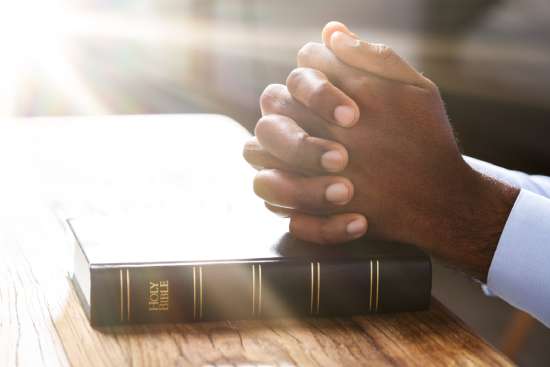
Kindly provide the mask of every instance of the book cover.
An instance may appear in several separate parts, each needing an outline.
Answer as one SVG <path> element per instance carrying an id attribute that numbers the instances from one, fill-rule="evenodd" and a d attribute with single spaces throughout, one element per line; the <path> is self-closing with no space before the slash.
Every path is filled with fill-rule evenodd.
<path id="1" fill-rule="evenodd" d="M 87 315 L 94 326 L 125 324 L 313 316 L 345 316 L 381 312 L 415 311 L 427 308 L 430 302 L 431 282 L 431 264 L 428 256 L 411 245 L 360 239 L 347 244 L 324 246 L 298 241 L 286 232 L 286 222 L 274 217 L 268 220 L 251 212 L 241 213 L 237 207 L 220 210 L 190 210 L 171 214 L 163 213 L 117 216 L 100 216 L 69 219 L 68 223 L 75 238 L 75 249 L 73 281 Z"/>

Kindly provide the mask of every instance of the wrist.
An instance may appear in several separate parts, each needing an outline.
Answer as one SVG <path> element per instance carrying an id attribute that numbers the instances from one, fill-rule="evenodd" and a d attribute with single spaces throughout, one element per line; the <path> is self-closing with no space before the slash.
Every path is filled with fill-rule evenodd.
<path id="1" fill-rule="evenodd" d="M 457 201 L 451 200 L 455 206 L 451 208 L 447 225 L 441 227 L 446 233 L 442 234 L 439 243 L 443 244 L 435 248 L 434 255 L 481 281 L 485 282 L 497 245 L 506 222 L 519 193 L 519 189 L 484 175 L 468 167 L 465 176 L 464 191 L 458 195 Z"/>

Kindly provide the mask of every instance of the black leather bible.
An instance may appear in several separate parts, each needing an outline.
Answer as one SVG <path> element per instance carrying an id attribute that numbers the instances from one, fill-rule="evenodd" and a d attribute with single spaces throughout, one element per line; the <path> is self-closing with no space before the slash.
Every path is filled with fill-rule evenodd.
<path id="1" fill-rule="evenodd" d="M 67 220 L 76 241 L 73 281 L 87 315 L 94 326 L 145 323 L 186 322 L 190 321 L 312 316 L 345 316 L 370 313 L 424 310 L 429 306 L 431 289 L 431 264 L 428 256 L 411 245 L 360 239 L 344 245 L 321 246 L 296 240 L 284 230 L 286 225 L 279 217 L 267 220 L 253 216 L 245 217 L 231 208 L 216 212 L 207 210 L 187 213 L 105 217 L 85 217 Z"/>

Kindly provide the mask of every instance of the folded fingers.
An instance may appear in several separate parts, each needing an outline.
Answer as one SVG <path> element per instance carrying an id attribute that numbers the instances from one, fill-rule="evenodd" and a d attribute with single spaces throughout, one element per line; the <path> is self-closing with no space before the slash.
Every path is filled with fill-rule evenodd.
<path id="1" fill-rule="evenodd" d="M 287 163 L 272 154 L 264 147 L 260 144 L 255 136 L 245 143 L 243 151 L 243 156 L 248 163 L 257 170 L 266 169 L 278 169 L 298 173 L 302 175 L 315 175 L 320 172 L 304 166 L 308 163 L 302 156 L 294 160 L 289 158 Z M 344 150 L 336 152 L 330 150 L 321 154 L 317 159 L 314 159 L 311 165 L 317 168 L 319 161 L 326 172 L 337 171 L 344 168 L 347 162 L 347 152 Z M 320 146 L 323 146 L 324 142 L 320 139 L 313 138 L 313 144 L 321 140 Z"/>
<path id="2" fill-rule="evenodd" d="M 292 171 L 294 167 L 282 161 L 271 154 L 259 143 L 256 137 L 253 137 L 246 142 L 243 151 L 243 156 L 248 163 L 253 167 L 258 170 L 265 169 L 273 169 L 273 168 Z"/>
<path id="3" fill-rule="evenodd" d="M 312 42 L 307 43 L 298 51 L 297 60 L 298 67 L 308 68 L 317 70 L 323 73 L 335 86 L 344 91 L 354 100 L 360 99 L 361 95 L 360 91 L 356 91 L 358 85 L 370 84 L 376 88 L 378 87 L 376 77 L 349 65 L 340 60 L 327 46 L 320 43 Z"/>
<path id="4" fill-rule="evenodd" d="M 331 129 L 336 125 L 330 123 L 329 120 L 325 119 L 319 114 L 307 107 L 292 95 L 286 85 L 280 84 L 270 84 L 265 88 L 260 97 L 260 105 L 263 116 L 273 114 L 287 116 L 293 120 L 307 132 L 311 135 L 326 139 L 332 135 Z"/>
<path id="5" fill-rule="evenodd" d="M 261 146 L 268 152 L 276 158 L 296 170 L 302 170 L 306 172 L 338 172 L 342 170 L 347 166 L 348 160 L 347 150 L 339 143 L 311 136 L 291 118 L 281 115 L 265 115 L 258 122 L 255 129 L 256 138 Z"/>
<path id="6" fill-rule="evenodd" d="M 322 176 L 308 177 L 285 171 L 274 169 L 266 169 L 258 172 L 254 180 L 254 190 L 257 195 L 265 201 L 275 206 L 298 210 L 301 212 L 314 214 L 334 212 L 351 201 L 354 191 L 353 185 L 347 178 L 332 176 Z"/>
<path id="7" fill-rule="evenodd" d="M 292 209 L 276 206 L 266 202 L 265 204 L 266 208 L 275 214 L 286 218 L 290 218 L 289 229 L 290 233 L 296 238 L 306 241 L 319 244 L 335 244 L 344 243 L 356 239 L 365 235 L 368 229 L 368 222 L 364 215 L 356 213 L 333 214 L 326 216 L 313 215 L 302 213 Z"/>
<path id="8" fill-rule="evenodd" d="M 352 99 L 330 82 L 326 76 L 320 71 L 314 69 L 301 67 L 294 69 L 289 75 L 286 82 L 288 90 L 292 97 L 310 110 L 324 119 L 343 127 L 352 127 L 359 120 L 359 108 L 353 99 Z"/>
<path id="9" fill-rule="evenodd" d="M 300 213 L 295 213 L 290 215 L 290 222 L 289 229 L 294 237 L 310 242 L 321 244 L 335 244 L 347 242 L 359 238 L 367 233 L 368 225 L 367 219 L 363 215 L 355 213 L 335 214 L 328 216 L 316 216 Z"/>

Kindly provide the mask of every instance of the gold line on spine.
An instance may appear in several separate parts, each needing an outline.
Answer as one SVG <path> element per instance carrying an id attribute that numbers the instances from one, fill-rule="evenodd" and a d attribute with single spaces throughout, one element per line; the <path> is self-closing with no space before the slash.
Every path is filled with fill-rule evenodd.
<path id="1" fill-rule="evenodd" d="M 313 301 L 314 295 L 314 266 L 312 262 L 310 264 L 311 275 L 311 279 L 310 298 L 310 314 L 313 314 L 313 305 L 314 299 Z"/>
<path id="2" fill-rule="evenodd" d="M 192 267 L 193 285 L 193 319 L 196 320 L 197 318 L 196 295 L 197 294 L 196 287 L 196 267 Z"/>
<path id="3" fill-rule="evenodd" d="M 256 265 L 252 264 L 252 315 L 255 315 L 255 287 L 256 289 L 255 282 L 255 277 L 256 279 L 255 272 L 255 266 Z"/>
<path id="4" fill-rule="evenodd" d="M 199 267 L 199 287 L 200 291 L 199 304 L 199 319 L 202 319 L 203 315 L 203 276 L 202 267 Z"/>
<path id="5" fill-rule="evenodd" d="M 380 261 L 376 260 L 376 301 L 375 308 L 376 312 L 378 311 L 379 299 L 379 282 L 380 278 L 379 271 L 379 262 Z"/>
<path id="6" fill-rule="evenodd" d="M 120 321 L 123 321 L 124 319 L 124 298 L 123 285 L 124 287 L 123 280 L 123 270 L 121 269 L 119 270 L 120 278 Z"/>
<path id="7" fill-rule="evenodd" d="M 373 297 L 373 262 L 374 261 L 370 260 L 370 290 L 369 307 L 369 311 L 371 311 L 372 313 Z"/>
<path id="8" fill-rule="evenodd" d="M 258 284 L 259 282 L 258 289 L 258 314 L 261 314 L 262 310 L 262 268 L 261 264 L 258 264 L 258 275 L 259 279 Z"/>
<path id="9" fill-rule="evenodd" d="M 130 282 L 130 273 L 129 269 L 126 269 L 126 273 L 127 293 L 127 320 L 129 321 L 131 317 L 131 301 Z"/>
<path id="10" fill-rule="evenodd" d="M 321 263 L 317 262 L 317 300 L 316 309 L 316 313 L 319 314 L 320 304 L 320 264 Z"/>

